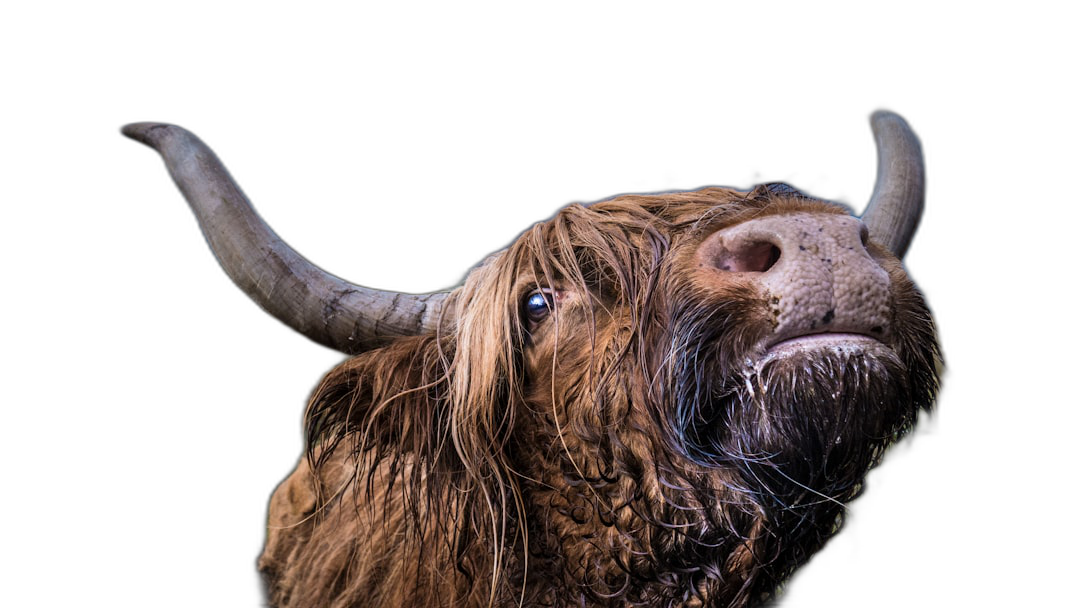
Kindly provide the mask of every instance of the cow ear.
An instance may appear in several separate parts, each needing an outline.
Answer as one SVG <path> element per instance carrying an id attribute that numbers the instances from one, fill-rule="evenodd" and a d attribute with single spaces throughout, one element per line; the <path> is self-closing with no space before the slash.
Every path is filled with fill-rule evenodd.
<path id="1" fill-rule="evenodd" d="M 450 408 L 446 368 L 453 355 L 447 348 L 451 341 L 428 335 L 399 339 L 385 347 L 363 353 L 346 361 L 327 374 L 312 396 L 306 415 L 306 427 L 309 456 L 317 467 L 337 450 L 347 449 L 360 461 L 373 465 L 389 457 L 398 460 L 409 455 L 411 460 L 432 464 L 444 461 L 450 448 L 448 412 Z"/>
<path id="2" fill-rule="evenodd" d="M 381 467 L 399 471 L 406 465 L 415 473 L 413 480 L 425 478 L 427 473 L 454 473 L 436 477 L 453 480 L 458 488 L 483 485 L 497 494 L 516 485 L 502 450 L 510 438 L 520 384 L 520 352 L 523 332 L 513 282 L 514 273 L 503 256 L 496 255 L 474 270 L 448 301 L 455 319 L 444 334 L 399 338 L 389 345 L 351 358 L 330 372 L 315 391 L 306 414 L 308 456 L 316 470 L 344 449 L 354 456 L 360 479 Z"/>

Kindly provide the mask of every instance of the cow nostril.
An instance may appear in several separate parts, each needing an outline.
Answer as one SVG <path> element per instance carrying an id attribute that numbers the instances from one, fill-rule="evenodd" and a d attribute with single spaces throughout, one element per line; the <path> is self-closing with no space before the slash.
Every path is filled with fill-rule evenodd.
<path id="1" fill-rule="evenodd" d="M 742 244 L 732 248 L 723 247 L 718 253 L 715 259 L 715 267 L 721 270 L 731 272 L 767 272 L 779 259 L 782 251 L 771 242 L 757 241 Z"/>

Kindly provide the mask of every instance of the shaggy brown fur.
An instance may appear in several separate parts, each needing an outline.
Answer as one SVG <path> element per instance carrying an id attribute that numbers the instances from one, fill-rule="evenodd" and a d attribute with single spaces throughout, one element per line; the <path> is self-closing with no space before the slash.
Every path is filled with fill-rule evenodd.
<path id="1" fill-rule="evenodd" d="M 864 473 L 934 400 L 938 352 L 929 310 L 895 258 L 872 243 L 868 251 L 892 278 L 893 330 L 880 349 L 853 354 L 825 353 L 751 365 L 752 348 L 772 329 L 763 296 L 745 282 L 706 280 L 691 262 L 698 243 L 717 230 L 753 217 L 802 211 L 847 214 L 846 210 L 776 185 L 744 193 L 716 188 L 677 194 L 620 197 L 588 206 L 571 205 L 474 270 L 452 298 L 457 320 L 451 333 L 408 338 L 350 359 L 328 374 L 313 396 L 307 414 L 308 455 L 272 498 L 267 544 L 260 563 L 276 606 L 752 606 L 766 598 L 840 527 L 846 502 L 860 493 Z M 522 304 L 537 289 L 546 289 L 555 310 L 531 318 Z"/>

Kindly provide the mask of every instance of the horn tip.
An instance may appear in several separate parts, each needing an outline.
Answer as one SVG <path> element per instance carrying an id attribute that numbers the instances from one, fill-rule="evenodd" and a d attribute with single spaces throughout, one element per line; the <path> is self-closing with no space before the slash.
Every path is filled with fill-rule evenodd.
<path id="1" fill-rule="evenodd" d="M 887 119 L 895 117 L 896 118 L 901 118 L 898 114 L 890 110 L 884 109 L 879 109 L 874 111 L 871 115 L 871 120 L 875 121 Z"/>
<path id="2" fill-rule="evenodd" d="M 158 147 L 160 141 L 166 136 L 177 130 L 183 131 L 178 127 L 166 123 L 146 122 L 126 124 L 121 129 L 122 134 L 134 140 L 154 148 Z"/>
<path id="3" fill-rule="evenodd" d="M 872 128 L 876 131 L 886 128 L 892 125 L 898 126 L 906 130 L 910 130 L 910 127 L 905 119 L 897 113 L 883 109 L 875 110 L 871 115 L 870 120 Z"/>

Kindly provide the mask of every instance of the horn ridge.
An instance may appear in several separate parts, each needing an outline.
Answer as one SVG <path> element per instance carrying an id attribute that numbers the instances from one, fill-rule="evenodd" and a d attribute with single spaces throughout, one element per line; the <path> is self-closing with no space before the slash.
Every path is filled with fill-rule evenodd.
<path id="1" fill-rule="evenodd" d="M 373 289 L 343 280 L 311 263 L 281 239 L 261 218 L 213 151 L 195 135 L 176 125 L 146 122 L 129 124 L 122 128 L 123 134 L 156 150 L 163 158 L 170 174 L 188 202 L 212 251 L 224 270 L 237 286 L 272 316 L 314 341 L 347 354 L 353 354 L 381 346 L 395 337 L 433 332 L 437 329 L 447 293 L 409 294 Z"/>
<path id="2" fill-rule="evenodd" d="M 893 112 L 878 110 L 871 117 L 871 124 L 877 148 L 877 175 L 873 193 L 861 218 L 868 227 L 872 239 L 885 246 L 899 258 L 903 258 L 917 229 L 924 206 L 925 194 L 925 170 L 921 146 L 917 137 L 903 118 Z"/>

